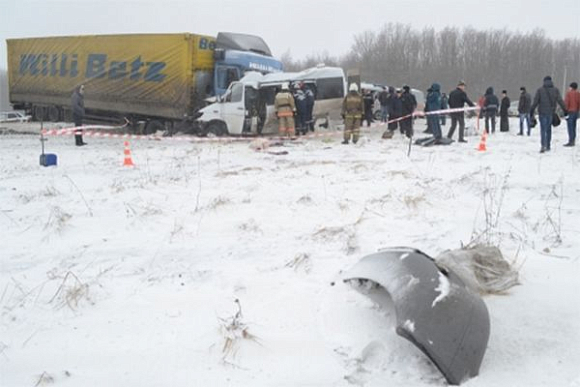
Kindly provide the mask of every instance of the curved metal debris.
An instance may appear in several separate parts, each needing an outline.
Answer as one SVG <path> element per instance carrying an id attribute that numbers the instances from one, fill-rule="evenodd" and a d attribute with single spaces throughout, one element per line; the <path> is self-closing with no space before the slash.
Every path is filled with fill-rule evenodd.
<path id="1" fill-rule="evenodd" d="M 418 250 L 410 248 L 392 248 L 362 258 L 359 262 L 344 275 L 344 282 L 361 282 L 371 281 L 381 286 L 390 296 L 395 308 L 397 325 L 396 330 L 397 334 L 409 340 L 431 359 L 450 384 L 457 385 L 469 378 L 477 375 L 487 346 L 490 329 L 489 313 L 481 297 L 466 287 L 459 277 L 452 272 L 438 267 L 432 258 Z"/>

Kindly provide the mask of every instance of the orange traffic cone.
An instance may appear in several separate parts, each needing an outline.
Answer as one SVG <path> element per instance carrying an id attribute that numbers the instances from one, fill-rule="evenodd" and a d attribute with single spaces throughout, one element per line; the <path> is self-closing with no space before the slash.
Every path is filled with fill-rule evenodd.
<path id="1" fill-rule="evenodd" d="M 486 151 L 486 142 L 487 132 L 484 130 L 479 144 L 478 151 Z"/>
<path id="2" fill-rule="evenodd" d="M 129 143 L 130 142 L 126 141 L 124 143 L 124 159 L 123 166 L 135 166 L 133 162 L 131 157 L 131 153 L 129 147 Z"/>

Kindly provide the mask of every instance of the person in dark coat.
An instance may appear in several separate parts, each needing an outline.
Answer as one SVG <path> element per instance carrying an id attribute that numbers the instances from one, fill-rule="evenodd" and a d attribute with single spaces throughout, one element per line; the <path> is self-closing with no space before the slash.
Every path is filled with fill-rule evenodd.
<path id="1" fill-rule="evenodd" d="M 425 111 L 430 112 L 440 110 L 441 104 L 440 84 L 434 82 L 428 92 L 426 99 Z M 440 124 L 440 118 L 438 114 L 428 114 L 427 117 L 428 126 L 433 134 L 433 136 L 436 140 L 440 140 L 442 136 Z"/>
<path id="2" fill-rule="evenodd" d="M 82 129 L 83 121 L 85 115 L 84 98 L 84 85 L 80 85 L 75 88 L 71 97 L 72 113 L 75 126 L 75 142 L 76 146 L 83 146 L 88 144 L 83 141 L 82 135 L 83 133 Z"/>
<path id="3" fill-rule="evenodd" d="M 531 95 L 527 92 L 525 87 L 522 86 L 520 89 L 520 96 L 518 105 L 518 109 L 520 126 L 520 130 L 518 135 L 523 136 L 524 132 L 524 124 L 527 129 L 527 134 L 529 137 L 531 133 L 530 118 L 530 110 L 532 102 Z"/>
<path id="4" fill-rule="evenodd" d="M 483 108 L 485 112 L 485 129 L 486 133 L 490 134 L 489 127 L 489 122 L 491 119 L 491 132 L 495 134 L 496 117 L 498 109 L 499 103 L 497 96 L 495 96 L 494 91 L 492 87 L 488 87 L 486 91 L 484 101 Z"/>
<path id="5" fill-rule="evenodd" d="M 373 114 L 374 98 L 370 89 L 363 89 L 363 93 L 364 111 L 364 120 L 362 120 L 367 122 L 367 126 L 370 126 L 373 121 Z"/>
<path id="6" fill-rule="evenodd" d="M 384 89 L 379 93 L 378 99 L 381 106 L 381 122 L 386 123 L 388 119 L 388 114 L 389 96 L 390 94 L 386 86 L 382 88 Z"/>
<path id="7" fill-rule="evenodd" d="M 406 85 L 403 88 L 403 92 L 401 95 L 402 112 L 402 116 L 407 116 L 413 114 L 417 106 L 417 102 L 415 97 L 410 91 L 410 87 Z M 400 125 L 401 133 L 404 133 L 410 139 L 413 135 L 413 121 L 414 117 L 411 116 L 401 120 Z"/>
<path id="8" fill-rule="evenodd" d="M 313 116 L 313 111 L 315 100 L 314 94 L 310 88 L 306 86 L 302 82 L 302 88 L 306 97 L 307 106 L 306 107 L 305 122 L 307 127 L 310 131 L 314 132 L 314 124 L 315 124 Z"/>
<path id="9" fill-rule="evenodd" d="M 500 131 L 503 132 L 508 132 L 509 130 L 509 121 L 508 112 L 511 102 L 508 96 L 507 95 L 507 91 L 503 89 L 502 93 L 502 97 L 500 105 Z"/>
<path id="10" fill-rule="evenodd" d="M 462 80 L 458 85 L 456 89 L 449 93 L 449 97 L 448 101 L 450 109 L 457 108 L 463 108 L 466 103 L 472 107 L 474 106 L 473 102 L 468 98 L 465 92 L 465 84 Z M 464 116 L 464 112 L 463 111 L 459 112 L 455 112 L 450 114 L 451 118 L 451 126 L 447 136 L 450 140 L 453 136 L 457 124 L 459 124 L 459 137 L 458 141 L 463 143 L 467 142 L 464 137 L 465 123 Z"/>
<path id="11" fill-rule="evenodd" d="M 556 109 L 556 105 L 559 104 L 566 115 L 566 107 L 559 91 L 553 84 L 551 76 L 546 76 L 543 80 L 543 86 L 536 91 L 532 105 L 530 109 L 530 116 L 533 116 L 536 108 L 538 108 L 541 138 L 541 145 L 540 154 L 551 150 L 551 138 L 552 120 Z"/>
<path id="12" fill-rule="evenodd" d="M 441 109 L 448 109 L 448 98 L 446 94 L 447 93 L 442 93 L 441 96 Z M 446 114 L 441 114 L 440 117 L 440 122 L 441 126 L 445 126 L 446 124 Z"/>
<path id="13" fill-rule="evenodd" d="M 307 98 L 303 90 L 303 85 L 299 84 L 295 87 L 293 95 L 295 103 L 296 109 L 296 134 L 301 134 L 305 135 L 307 131 L 306 123 L 307 107 Z"/>
<path id="14" fill-rule="evenodd" d="M 431 121 L 427 118 L 430 116 L 426 116 L 426 129 L 422 133 L 433 134 L 432 128 L 431 125 Z M 428 113 L 431 106 L 428 105 L 430 104 L 425 103 L 424 112 L 424 113 Z M 433 91 L 431 87 L 427 89 L 427 94 L 426 103 L 429 96 Z"/>
<path id="15" fill-rule="evenodd" d="M 400 97 L 403 90 L 398 89 L 395 91 L 394 87 L 389 87 L 389 95 L 388 106 L 389 118 L 387 131 L 383 132 L 383 138 L 390 138 L 393 136 L 394 132 L 400 124 L 400 121 L 396 121 L 402 116 L 402 105 Z"/>

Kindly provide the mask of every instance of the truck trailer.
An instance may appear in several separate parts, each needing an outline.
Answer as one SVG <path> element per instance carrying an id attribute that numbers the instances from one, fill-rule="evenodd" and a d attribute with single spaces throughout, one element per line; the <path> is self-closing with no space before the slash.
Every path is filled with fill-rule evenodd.
<path id="1" fill-rule="evenodd" d="M 71 95 L 75 87 L 81 84 L 85 85 L 85 106 L 88 120 L 117 123 L 128 122 L 133 129 L 146 133 L 152 133 L 158 130 L 195 129 L 194 123 L 198 110 L 207 104 L 206 99 L 224 94 L 231 82 L 241 79 L 248 70 L 264 73 L 283 71 L 282 63 L 274 58 L 265 42 L 258 36 L 230 33 L 219 33 L 217 37 L 187 33 L 176 34 L 141 34 L 74 36 L 16 39 L 7 39 L 9 96 L 11 103 L 15 109 L 21 109 L 31 114 L 34 120 L 55 121 L 71 121 Z"/>

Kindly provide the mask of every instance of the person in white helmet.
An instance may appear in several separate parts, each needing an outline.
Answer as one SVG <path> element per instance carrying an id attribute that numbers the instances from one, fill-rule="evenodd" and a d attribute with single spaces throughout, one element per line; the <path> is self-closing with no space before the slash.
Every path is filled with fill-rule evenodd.
<path id="1" fill-rule="evenodd" d="M 290 92 L 288 83 L 283 83 L 280 90 L 275 97 L 275 110 L 277 118 L 278 118 L 279 130 L 280 135 L 284 136 L 285 135 L 290 137 L 295 135 L 295 128 L 294 117 L 296 110 L 294 98 Z"/>
<path id="2" fill-rule="evenodd" d="M 360 132 L 361 121 L 364 114 L 364 104 L 363 99 L 358 92 L 358 87 L 356 83 L 351 83 L 349 87 L 349 92 L 345 97 L 343 101 L 342 112 L 342 116 L 344 120 L 344 140 L 341 144 L 348 144 L 352 136 L 353 143 L 357 142 L 359 138 Z"/>

